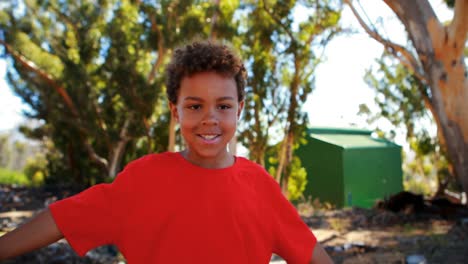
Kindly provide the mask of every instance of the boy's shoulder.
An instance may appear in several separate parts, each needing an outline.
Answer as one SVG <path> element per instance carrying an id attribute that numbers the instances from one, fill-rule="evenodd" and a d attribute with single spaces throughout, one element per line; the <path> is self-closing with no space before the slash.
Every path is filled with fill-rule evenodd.
<path id="1" fill-rule="evenodd" d="M 240 165 L 239 166 L 240 168 L 248 170 L 254 172 L 267 173 L 264 167 L 263 167 L 259 164 L 253 161 L 243 157 L 236 157 L 237 161 Z"/>
<path id="2" fill-rule="evenodd" d="M 239 161 L 241 164 L 241 170 L 245 172 L 245 174 L 247 174 L 255 178 L 263 183 L 271 186 L 276 184 L 276 182 L 274 179 L 263 166 L 255 162 L 248 159 L 242 157 L 238 157 Z"/>

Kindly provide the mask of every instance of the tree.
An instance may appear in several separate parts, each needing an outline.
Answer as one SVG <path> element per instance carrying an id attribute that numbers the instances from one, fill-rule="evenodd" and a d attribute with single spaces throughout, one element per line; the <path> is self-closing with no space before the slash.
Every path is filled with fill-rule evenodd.
<path id="1" fill-rule="evenodd" d="M 284 95 L 287 91 L 286 87 L 280 85 L 281 72 L 278 68 L 279 64 L 278 53 L 273 36 L 280 29 L 264 10 L 261 3 L 252 3 L 243 7 L 248 11 L 243 14 L 245 24 L 241 25 L 246 29 L 242 39 L 242 48 L 249 74 L 246 89 L 246 96 L 243 114 L 243 120 L 240 125 L 240 133 L 239 137 L 242 144 L 247 147 L 249 154 L 249 158 L 265 167 L 266 151 L 269 145 L 278 143 L 271 140 L 270 134 L 283 125 L 281 121 L 286 119 L 286 105 L 287 99 Z"/>
<path id="2" fill-rule="evenodd" d="M 60 159 L 53 159 L 67 166 L 49 165 L 59 170 L 50 172 L 61 175 L 73 175 L 76 181 L 89 183 L 94 178 L 103 179 L 102 175 L 113 178 L 124 163 L 149 152 L 167 150 L 169 115 L 164 90 L 163 65 L 167 60 L 173 47 L 201 32 L 208 32 L 211 24 L 205 21 L 211 4 L 197 4 L 193 1 L 184 1 L 178 4 L 172 1 L 161 1 L 157 3 L 150 1 L 131 2 L 126 0 L 118 1 L 101 0 L 96 3 L 92 1 L 19 1 L 8 4 L 0 13 L 2 32 L 0 40 L 9 59 L 8 78 L 15 91 L 32 109 L 27 116 L 44 121 L 43 125 L 31 131 L 25 128 L 23 132 L 36 138 L 51 138 L 55 146 L 62 154 Z"/>
<path id="3" fill-rule="evenodd" d="M 412 49 L 401 46 L 384 37 L 374 28 L 370 25 L 365 23 L 361 16 L 354 7 L 351 0 L 345 0 L 366 32 L 373 38 L 384 45 L 385 49 L 404 64 L 418 80 L 425 84 L 426 89 L 421 92 L 425 106 L 432 113 L 438 129 L 439 139 L 442 145 L 446 150 L 453 171 L 462 185 L 464 191 L 468 192 L 468 136 L 468 96 L 468 84 L 464 51 L 468 34 L 468 2 L 461 0 L 455 1 L 453 20 L 447 25 L 443 25 L 437 18 L 432 8 L 427 0 L 410 1 L 400 0 L 383 0 L 397 16 L 404 26 L 412 45 Z"/>
<path id="4" fill-rule="evenodd" d="M 284 193 L 288 193 L 288 186 L 289 176 L 292 175 L 292 163 L 294 155 L 294 149 L 298 147 L 299 139 L 304 132 L 307 122 L 307 116 L 301 111 L 301 107 L 307 98 L 307 95 L 313 90 L 313 74 L 317 65 L 321 60 L 321 53 L 317 52 L 314 48 L 322 49 L 322 52 L 328 42 L 339 30 L 338 22 L 340 17 L 340 5 L 336 3 L 334 8 L 332 1 L 312 1 L 305 4 L 305 8 L 309 8 L 315 14 L 308 17 L 307 21 L 300 23 L 298 32 L 293 29 L 293 17 L 291 14 L 295 2 L 284 2 L 280 1 L 271 6 L 264 0 L 263 5 L 264 9 L 280 28 L 277 41 L 284 49 L 282 53 L 285 59 L 282 62 L 282 83 L 288 87 L 287 100 L 288 104 L 286 108 L 287 112 L 286 122 L 284 126 L 284 137 L 281 143 L 281 148 L 279 154 L 279 159 L 275 177 L 282 187 Z"/>
<path id="5" fill-rule="evenodd" d="M 15 91 L 33 109 L 26 115 L 43 121 L 42 125 L 34 129 L 22 128 L 23 132 L 33 138 L 48 139 L 52 142 L 48 173 L 69 177 L 88 184 L 104 179 L 99 174 L 112 179 L 126 162 L 149 152 L 176 149 L 175 123 L 171 121 L 164 92 L 164 67 L 174 48 L 196 36 L 229 41 L 241 51 L 246 50 L 247 58 L 256 62 L 247 64 L 250 71 L 256 73 L 248 80 L 260 106 L 250 103 L 245 112 L 261 124 L 255 127 L 256 135 L 251 134 L 246 141 L 256 145 L 255 152 L 262 164 L 268 137 L 261 130 L 278 122 L 277 128 L 288 138 L 281 153 L 291 158 L 280 163 L 283 186 L 287 186 L 287 175 L 304 175 L 285 171 L 293 155 L 293 149 L 300 141 L 302 130 L 306 123 L 306 116 L 300 109 L 313 86 L 313 72 L 320 59 L 321 49 L 334 34 L 339 16 L 339 5 L 320 1 L 273 1 L 269 2 L 237 1 L 157 1 L 101 0 L 97 2 L 88 0 L 77 3 L 71 1 L 40 0 L 18 1 L 7 4 L 0 14 L 1 33 L 0 42 L 9 61 L 8 78 Z M 295 25 L 293 9 L 302 6 L 316 13 Z M 270 46 L 265 53 L 261 50 L 266 40 Z M 251 14 L 258 13 L 254 17 L 240 16 L 238 12 Z M 263 31 L 257 33 L 252 27 Z"/>
<path id="6" fill-rule="evenodd" d="M 4 167 L 4 168 L 8 166 L 11 156 L 11 152 L 9 144 L 9 135 L 7 134 L 3 134 L 1 135 L 0 136 L 0 167 Z"/>
<path id="7" fill-rule="evenodd" d="M 406 159 L 403 168 L 405 189 L 426 194 L 442 194 L 449 183 L 453 183 L 447 172 L 446 154 L 440 146 L 437 136 L 431 134 L 430 130 L 435 126 L 431 112 L 425 107 L 422 92 L 427 90 L 424 84 L 396 59 L 385 51 L 381 58 L 377 60 L 378 66 L 367 71 L 365 77 L 366 83 L 376 91 L 375 101 L 380 110 L 378 113 L 372 113 L 365 105 L 361 105 L 359 114 L 367 115 L 369 124 L 373 124 L 382 118 L 386 119 L 396 128 L 405 130 L 411 153 L 404 153 L 404 156 L 412 155 L 410 159 Z M 384 131 L 379 128 L 375 129 L 386 138 L 391 138 L 395 135 L 394 131 Z M 438 182 L 437 190 L 433 190 L 430 185 L 434 180 Z"/>
<path id="8" fill-rule="evenodd" d="M 267 166 L 270 166 L 270 172 L 280 184 L 284 193 L 291 198 L 289 191 L 296 193 L 302 189 L 305 184 L 306 177 L 300 161 L 294 154 L 294 149 L 298 147 L 304 135 L 305 128 L 307 124 L 307 116 L 302 110 L 302 106 L 306 99 L 313 89 L 315 68 L 321 60 L 321 55 L 328 41 L 339 31 L 338 22 L 340 15 L 341 7 L 338 3 L 331 1 L 260 1 L 245 5 L 245 17 L 249 18 L 245 24 L 244 45 L 242 46 L 247 56 L 247 66 L 251 75 L 248 80 L 247 99 L 244 112 L 245 120 L 241 135 L 244 145 L 248 146 L 250 157 L 261 164 L 265 164 L 266 153 L 269 148 L 275 149 L 276 153 Z M 297 21 L 294 15 L 294 11 L 301 8 L 310 10 L 311 14 L 302 21 Z M 272 140 L 272 134 L 281 140 Z M 290 177 L 298 177 L 290 181 Z"/>
<path id="9" fill-rule="evenodd" d="M 127 144 L 147 132 L 143 124 L 151 115 L 161 89 L 147 81 L 152 59 L 150 45 L 139 40 L 147 33 L 143 24 L 139 23 L 139 7 L 126 1 L 116 4 L 112 1 L 99 1 L 98 5 L 89 0 L 76 3 L 69 1 L 27 1 L 21 2 L 25 6 L 24 13 L 14 12 L 15 4 L 10 5 L 1 15 L 8 18 L 2 21 L 4 37 L 1 41 L 13 64 L 8 71 L 8 77 L 17 94 L 33 108 L 28 116 L 45 121 L 45 125 L 40 130 L 53 139 L 55 145 L 64 154 L 63 159 L 78 181 L 85 181 L 85 174 L 90 176 L 102 174 L 113 178 L 120 168 Z M 85 155 L 89 159 L 81 159 Z"/>

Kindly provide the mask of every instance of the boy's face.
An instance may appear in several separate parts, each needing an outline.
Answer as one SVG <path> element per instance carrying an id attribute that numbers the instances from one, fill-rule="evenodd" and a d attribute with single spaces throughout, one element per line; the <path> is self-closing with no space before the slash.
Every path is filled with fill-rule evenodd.
<path id="1" fill-rule="evenodd" d="M 203 72 L 182 79 L 176 104 L 170 104 L 171 112 L 180 125 L 181 133 L 187 145 L 186 158 L 196 164 L 213 168 L 226 165 L 232 158 L 227 151 L 227 145 L 235 133 L 239 116 L 243 107 L 243 101 L 238 103 L 238 98 L 236 84 L 234 79 L 224 77 L 214 72 Z"/>

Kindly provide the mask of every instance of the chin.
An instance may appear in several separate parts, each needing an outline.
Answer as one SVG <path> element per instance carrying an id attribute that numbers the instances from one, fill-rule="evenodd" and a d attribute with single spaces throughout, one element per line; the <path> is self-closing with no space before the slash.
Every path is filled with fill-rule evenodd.
<path id="1" fill-rule="evenodd" d="M 225 148 L 212 148 L 200 147 L 202 148 L 198 148 L 198 150 L 194 150 L 193 147 L 190 152 L 200 157 L 202 157 L 208 159 L 214 159 L 222 157 L 227 151 Z"/>

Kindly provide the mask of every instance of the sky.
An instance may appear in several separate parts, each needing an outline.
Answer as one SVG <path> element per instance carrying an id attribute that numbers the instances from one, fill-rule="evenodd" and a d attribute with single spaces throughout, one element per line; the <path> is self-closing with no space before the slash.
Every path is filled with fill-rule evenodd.
<path id="1" fill-rule="evenodd" d="M 365 71 L 375 63 L 375 59 L 380 57 L 383 51 L 383 46 L 368 36 L 360 26 L 347 5 L 343 10 L 341 22 L 344 27 L 351 27 L 356 33 L 338 36 L 329 43 L 325 53 L 325 60 L 316 70 L 316 87 L 309 97 L 303 108 L 308 113 L 312 126 L 327 127 L 349 127 L 351 123 L 360 128 L 369 129 L 369 125 L 365 121 L 365 117 L 357 115 L 360 104 L 367 104 L 371 110 L 377 110 L 374 100 L 375 92 L 363 82 Z M 6 64 L 5 60 L 0 59 L 0 131 L 14 129 L 20 122 L 26 122 L 21 112 L 29 107 L 22 103 L 20 98 L 14 95 L 5 80 Z M 365 12 L 364 19 L 370 19 L 379 29 L 379 25 L 383 25 L 384 29 L 380 31 L 386 37 L 400 44 L 405 44 L 405 33 L 404 28 L 389 8 L 381 1 L 362 1 Z M 448 10 L 441 0 L 430 0 L 434 10 L 441 21 L 448 21 L 452 16 L 452 11 Z M 404 144 L 404 137 L 400 132 L 394 141 L 399 144 Z M 383 120 L 381 126 L 389 126 Z M 357 9 L 361 7 L 355 0 Z"/>
<path id="2" fill-rule="evenodd" d="M 326 50 L 326 61 L 318 67 L 316 74 L 316 88 L 309 97 L 305 105 L 305 109 L 309 114 L 309 118 L 312 126 L 341 127 L 354 127 L 366 129 L 372 129 L 367 123 L 365 117 L 357 115 L 360 104 L 365 104 L 373 111 L 379 111 L 374 101 L 375 92 L 362 80 L 367 69 L 376 64 L 375 60 L 381 56 L 383 51 L 383 45 L 372 39 L 366 34 L 347 5 L 343 10 L 341 24 L 354 29 L 357 33 L 338 36 L 332 40 Z M 356 0 L 354 0 L 355 6 L 365 20 L 370 20 L 378 29 L 382 36 L 406 47 L 406 40 L 404 28 L 390 8 L 381 1 L 362 1 L 365 14 Z M 446 21 L 452 18 L 453 12 L 447 9 L 445 4 L 440 0 L 429 0 L 440 21 Z M 395 142 L 401 145 L 406 145 L 404 131 L 397 130 Z M 388 121 L 380 120 L 377 124 L 380 128 L 389 129 L 391 125 Z M 433 131 L 434 136 L 437 131 Z"/>

